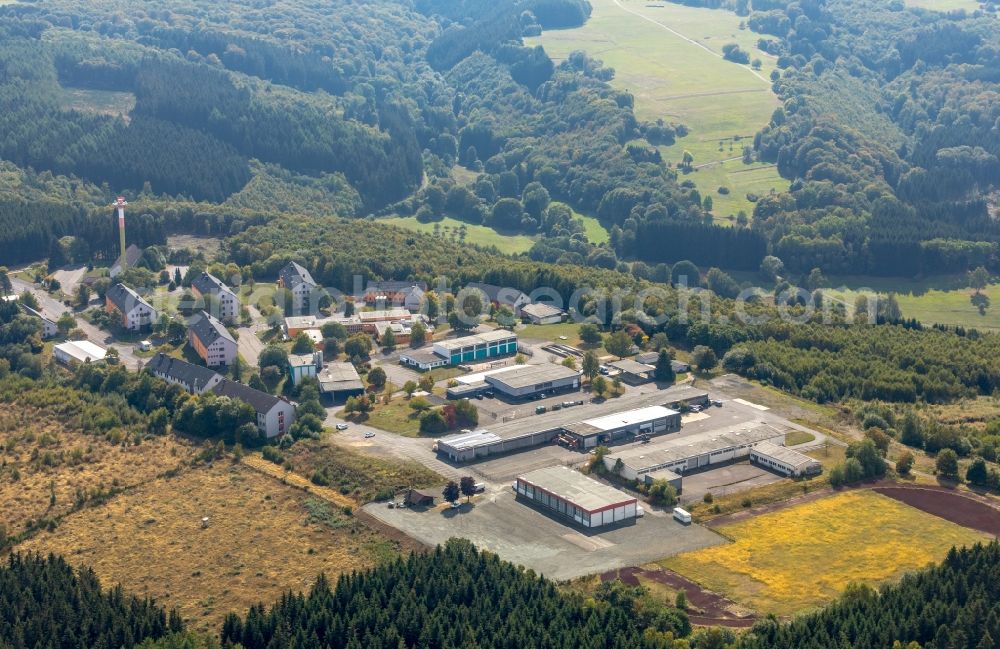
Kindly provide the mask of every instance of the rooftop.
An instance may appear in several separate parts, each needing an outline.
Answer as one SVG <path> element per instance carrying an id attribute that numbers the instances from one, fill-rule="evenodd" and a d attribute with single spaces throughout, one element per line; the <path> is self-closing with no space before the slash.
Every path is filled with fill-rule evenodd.
<path id="1" fill-rule="evenodd" d="M 279 277 L 286 288 L 291 288 L 303 283 L 316 287 L 316 284 L 308 270 L 296 262 L 291 261 L 283 267 L 279 273 Z"/>
<path id="2" fill-rule="evenodd" d="M 528 483 L 579 507 L 591 513 L 608 508 L 637 502 L 636 498 L 630 496 L 614 488 L 594 480 L 577 471 L 564 466 L 555 466 L 536 470 L 519 476 L 518 480 Z"/>
<path id="3" fill-rule="evenodd" d="M 459 434 L 441 438 L 445 443 L 458 449 L 469 448 L 498 441 L 515 439 L 537 433 L 562 429 L 589 419 L 599 418 L 609 414 L 609 409 L 615 408 L 620 412 L 653 406 L 661 406 L 705 396 L 706 392 L 687 386 L 676 386 L 663 390 L 658 390 L 647 393 L 628 393 L 610 402 L 590 403 L 535 415 L 527 415 L 530 409 L 523 411 L 527 416 L 522 416 L 507 422 L 494 423 L 467 434 Z"/>
<path id="4" fill-rule="evenodd" d="M 676 411 L 662 406 L 649 406 L 585 420 L 580 422 L 599 431 L 613 430 L 670 416 L 680 414 Z"/>
<path id="5" fill-rule="evenodd" d="M 78 341 L 69 341 L 56 345 L 54 349 L 59 350 L 76 360 L 83 362 L 87 360 L 94 361 L 105 359 L 106 353 L 105 349 L 87 340 L 80 340 Z"/>
<path id="6" fill-rule="evenodd" d="M 486 377 L 487 383 L 498 384 L 514 389 L 526 388 L 543 383 L 571 378 L 580 376 L 581 371 L 555 364 L 546 363 L 534 365 L 517 365 L 512 370 L 497 374 L 493 374 Z"/>
<path id="7" fill-rule="evenodd" d="M 468 346 L 485 344 L 516 338 L 516 334 L 512 332 L 502 329 L 496 329 L 487 332 L 451 339 L 436 341 L 435 345 L 440 346 L 446 349 L 460 349 Z"/>
<path id="8" fill-rule="evenodd" d="M 151 372 L 164 375 L 178 382 L 195 387 L 207 385 L 218 373 L 206 367 L 198 365 L 160 353 L 156 353 L 145 366 L 145 369 Z"/>
<path id="9" fill-rule="evenodd" d="M 267 413 L 277 404 L 282 400 L 277 397 L 267 393 L 233 381 L 228 379 L 224 379 L 212 389 L 218 396 L 224 396 L 241 400 L 247 403 L 259 413 Z"/>
<path id="10" fill-rule="evenodd" d="M 356 316 L 363 322 L 370 322 L 380 320 L 407 320 L 413 317 L 409 310 L 402 308 L 394 308 L 385 310 L 365 311 L 356 312 Z"/>
<path id="11" fill-rule="evenodd" d="M 621 459 L 623 463 L 641 473 L 646 470 L 664 466 L 696 456 L 720 450 L 757 443 L 783 435 L 783 433 L 771 425 L 761 422 L 747 422 L 684 437 L 676 437 L 646 445 L 626 449 L 608 456 L 613 459 Z"/>
<path id="12" fill-rule="evenodd" d="M 207 272 L 203 272 L 193 279 L 191 285 L 195 289 L 201 294 L 213 294 L 221 291 L 232 292 L 226 284 L 213 275 Z"/>
<path id="13" fill-rule="evenodd" d="M 331 362 L 323 368 L 317 377 L 323 392 L 350 390 L 364 390 L 364 385 L 356 369 L 353 364 L 346 362 Z"/>
<path id="14" fill-rule="evenodd" d="M 768 456 L 774 459 L 797 469 L 806 467 L 812 464 L 818 463 L 818 461 L 802 453 L 784 446 L 773 443 L 769 441 L 765 441 L 755 446 L 754 450 L 758 453 Z"/>
<path id="15" fill-rule="evenodd" d="M 523 306 L 521 309 L 521 313 L 539 318 L 545 318 L 560 315 L 564 312 L 560 309 L 548 304 L 542 303 L 534 303 Z"/>
<path id="16" fill-rule="evenodd" d="M 189 331 L 193 333 L 201 342 L 204 346 L 208 347 L 221 338 L 225 339 L 235 344 L 236 341 L 226 328 L 220 321 L 204 311 L 194 316 L 189 323 Z"/>
<path id="17" fill-rule="evenodd" d="M 127 313 L 136 307 L 141 305 L 151 310 L 153 308 L 141 296 L 132 289 L 120 282 L 109 287 L 106 293 L 107 298 L 123 313 Z"/>
<path id="18" fill-rule="evenodd" d="M 645 364 L 629 359 L 625 359 L 609 363 L 608 366 L 629 374 L 646 374 L 655 370 L 655 367 L 650 365 Z"/>
<path id="19" fill-rule="evenodd" d="M 307 354 L 288 354 L 288 362 L 291 367 L 303 367 L 316 364 L 317 353 Z"/>
<path id="20" fill-rule="evenodd" d="M 405 357 L 413 362 L 420 363 L 440 362 L 444 359 L 433 351 L 429 346 L 424 348 L 410 349 L 401 352 L 400 356 L 401 358 Z"/>
<path id="21" fill-rule="evenodd" d="M 516 301 L 528 298 L 522 291 L 517 289 L 508 287 L 501 287 L 496 285 L 476 282 L 471 282 L 465 287 L 469 289 L 477 289 L 483 292 L 491 302 L 496 302 L 502 304 L 513 305 Z"/>
<path id="22" fill-rule="evenodd" d="M 458 383 L 463 384 L 483 383 L 485 381 L 485 377 L 507 372 L 518 368 L 520 366 L 514 365 L 509 365 L 480 372 L 456 376 L 455 379 Z"/>

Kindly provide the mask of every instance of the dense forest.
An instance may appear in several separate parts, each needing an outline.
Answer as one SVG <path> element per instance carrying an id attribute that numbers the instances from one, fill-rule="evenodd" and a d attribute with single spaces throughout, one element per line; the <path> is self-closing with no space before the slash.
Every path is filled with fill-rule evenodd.
<path id="1" fill-rule="evenodd" d="M 1000 545 L 953 549 L 941 564 L 907 576 L 878 590 L 855 585 L 828 607 L 784 624 L 768 617 L 741 636 L 719 629 L 703 629 L 691 635 L 685 613 L 647 598 L 643 588 L 629 588 L 616 583 L 603 584 L 587 598 L 476 549 L 467 541 L 453 540 L 429 553 L 411 555 L 364 572 L 341 576 L 335 584 L 320 575 L 308 594 L 289 593 L 270 606 L 256 605 L 244 615 L 230 614 L 219 638 L 223 647 L 267 648 L 454 647 L 609 647 L 625 649 L 824 649 L 835 646 L 869 649 L 900 647 L 927 649 L 982 649 L 993 646 L 1000 631 Z M 220 641 L 188 633 L 177 615 L 126 594 L 119 588 L 103 590 L 91 570 L 74 571 L 62 558 L 14 555 L 0 569 L 0 646 L 13 649 L 41 647 L 150 648 L 218 646 Z"/>
<path id="2" fill-rule="evenodd" d="M 990 210 L 995 208 L 996 179 L 1000 177 L 1000 138 L 996 126 L 1000 93 L 1000 32 L 993 14 L 906 9 L 901 3 L 872 0 L 829 0 L 809 3 L 769 2 L 767 9 L 750 13 L 749 26 L 779 38 L 764 38 L 761 45 L 777 57 L 782 72 L 773 87 L 784 102 L 754 142 L 761 159 L 777 162 L 781 174 L 793 181 L 790 192 L 761 199 L 755 206 L 753 228 L 768 237 L 775 253 L 792 269 L 805 272 L 816 265 L 828 271 L 902 276 L 961 271 L 983 265 L 996 269 L 1000 263 L 1000 226 Z"/>

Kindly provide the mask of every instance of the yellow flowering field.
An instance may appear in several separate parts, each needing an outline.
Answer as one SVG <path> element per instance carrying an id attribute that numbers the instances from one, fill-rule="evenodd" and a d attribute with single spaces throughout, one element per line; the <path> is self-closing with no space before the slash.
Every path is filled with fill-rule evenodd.
<path id="1" fill-rule="evenodd" d="M 990 540 L 987 535 L 952 523 L 871 491 L 864 490 L 843 493 L 721 527 L 717 530 L 733 539 L 732 543 L 684 554 L 664 560 L 663 565 L 760 612 L 790 615 L 822 605 L 835 597 L 851 582 L 875 583 L 897 578 L 904 573 L 941 560 L 952 545 L 967 545 Z"/>

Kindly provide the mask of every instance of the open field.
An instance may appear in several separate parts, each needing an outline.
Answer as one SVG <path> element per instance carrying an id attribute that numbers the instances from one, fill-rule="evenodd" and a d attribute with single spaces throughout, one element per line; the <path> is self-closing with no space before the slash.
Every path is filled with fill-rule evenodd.
<path id="1" fill-rule="evenodd" d="M 189 235 L 172 235 L 167 237 L 167 244 L 170 249 L 180 249 L 189 248 L 194 251 L 204 252 L 210 259 L 219 251 L 222 240 L 218 238 L 205 236 Z"/>
<path id="2" fill-rule="evenodd" d="M 136 103 L 136 96 L 129 92 L 99 90 L 75 88 L 60 88 L 59 99 L 62 108 L 85 113 L 122 117 L 128 123 L 130 114 Z M 5 4 L 1 0 L 0 4 Z"/>
<path id="3" fill-rule="evenodd" d="M 538 38 L 526 39 L 530 45 L 541 44 L 557 63 L 574 50 L 582 50 L 617 71 L 612 85 L 635 95 L 635 111 L 638 119 L 683 123 L 691 132 L 671 146 L 660 147 L 665 159 L 673 163 L 680 161 L 686 149 L 692 153 L 697 170 L 689 174 L 703 196 L 711 196 L 720 222 L 742 210 L 751 214 L 753 205 L 746 197 L 746 193 L 767 194 L 772 188 L 781 191 L 788 185 L 771 166 L 762 164 L 744 165 L 741 159 L 744 141 L 766 125 L 779 102 L 770 89 L 769 75 L 776 65 L 774 59 L 754 46 L 760 35 L 739 27 L 742 19 L 729 11 L 685 6 L 669 2 L 653 6 L 639 0 L 593 0 L 593 15 L 583 27 L 569 30 L 547 30 Z M 760 71 L 721 59 L 721 49 L 726 43 L 735 43 L 763 63 Z M 718 187 L 728 187 L 730 194 L 718 194 Z"/>
<path id="4" fill-rule="evenodd" d="M 859 291 L 866 291 L 884 294 L 891 292 L 895 294 L 904 317 L 915 318 L 925 324 L 940 324 L 973 327 L 983 330 L 1000 330 L 1000 283 L 989 284 L 981 293 L 989 299 L 989 305 L 984 315 L 980 315 L 977 307 L 970 299 L 974 292 L 967 287 L 968 281 L 965 274 L 935 276 L 923 279 L 870 277 L 866 276 L 842 276 L 830 277 L 829 285 L 835 287 L 825 291 L 843 300 L 852 308 Z"/>
<path id="5" fill-rule="evenodd" d="M 153 437 L 137 440 L 131 436 L 97 436 L 69 429 L 36 409 L 3 403 L 0 407 L 0 523 L 12 537 L 25 530 L 31 520 L 55 519 L 89 503 L 101 500 L 113 492 L 139 485 L 180 466 L 194 453 L 194 448 L 172 437 Z"/>
<path id="6" fill-rule="evenodd" d="M 835 495 L 720 527 L 717 531 L 735 540 L 729 544 L 677 556 L 664 561 L 663 565 L 692 578 L 708 588 L 726 595 L 763 613 L 790 615 L 817 607 L 833 599 L 851 582 L 880 583 L 942 559 L 950 547 L 989 540 L 990 536 L 954 524 L 870 491 L 853 491 Z"/>
<path id="7" fill-rule="evenodd" d="M 501 253 L 510 254 L 515 254 L 528 251 L 534 244 L 534 239 L 524 234 L 503 234 L 483 225 L 469 224 L 451 217 L 444 217 L 440 220 L 429 223 L 421 223 L 414 217 L 392 217 L 381 220 L 382 222 L 412 230 L 446 237 L 453 240 L 481 246 L 495 246 Z M 463 240 L 458 234 L 459 230 L 463 225 L 466 229 L 466 234 Z"/>
<path id="8" fill-rule="evenodd" d="M 409 401 L 399 396 L 386 405 L 378 403 L 372 411 L 361 416 L 348 417 L 343 411 L 338 411 L 337 416 L 348 419 L 357 423 L 363 423 L 370 426 L 393 433 L 410 437 L 416 437 L 420 435 L 419 428 L 419 414 L 409 408 Z"/>
<path id="9" fill-rule="evenodd" d="M 310 479 L 317 472 L 329 477 L 330 487 L 360 504 L 368 502 L 382 495 L 412 487 L 422 487 L 443 484 L 445 479 L 415 461 L 385 460 L 332 443 L 327 439 L 322 441 L 302 440 L 284 452 L 296 473 Z"/>
<path id="10" fill-rule="evenodd" d="M 212 466 L 189 470 L 173 478 L 155 481 L 131 493 L 119 496 L 99 508 L 88 509 L 68 517 L 53 533 L 42 533 L 17 547 L 20 551 L 59 552 L 73 563 L 90 565 L 107 586 L 118 583 L 139 596 L 150 595 L 166 606 L 176 606 L 194 630 L 215 629 L 229 610 L 242 612 L 253 603 L 276 600 L 285 590 L 306 590 L 321 571 L 332 577 L 344 571 L 366 568 L 395 553 L 395 545 L 333 504 L 243 466 L 221 461 Z M 202 528 L 201 517 L 210 518 L 208 528 Z"/>

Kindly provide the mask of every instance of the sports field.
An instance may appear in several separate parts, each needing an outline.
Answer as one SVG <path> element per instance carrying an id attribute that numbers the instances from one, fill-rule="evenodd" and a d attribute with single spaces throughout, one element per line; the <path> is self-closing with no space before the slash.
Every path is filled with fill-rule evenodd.
<path id="1" fill-rule="evenodd" d="M 843 493 L 718 527 L 717 531 L 733 539 L 732 543 L 681 555 L 665 560 L 663 565 L 764 614 L 791 615 L 820 606 L 836 597 L 849 583 L 858 582 L 873 584 L 897 578 L 904 573 L 941 560 L 953 545 L 967 545 L 989 540 L 988 535 L 965 528 L 871 491 L 866 490 Z"/>
<path id="2" fill-rule="evenodd" d="M 612 85 L 635 95 L 635 109 L 638 119 L 683 123 L 691 132 L 671 146 L 660 148 L 666 160 L 677 163 L 687 149 L 693 156 L 696 170 L 685 176 L 695 181 L 702 195 L 713 197 L 713 211 L 721 221 L 741 210 L 751 213 L 753 205 L 746 197 L 746 193 L 766 194 L 773 188 L 780 191 L 788 186 L 773 167 L 761 164 L 743 165 L 741 148 L 768 122 L 779 101 L 770 89 L 769 75 L 775 66 L 775 60 L 754 46 L 760 35 L 740 27 L 742 19 L 730 11 L 691 7 L 669 2 L 648 3 L 643 0 L 592 0 L 593 15 L 584 26 L 571 30 L 546 30 L 540 38 L 527 39 L 531 45 L 541 44 L 557 63 L 574 50 L 582 50 L 617 71 Z M 722 59 L 722 46 L 733 42 L 762 62 L 760 71 Z M 718 193 L 720 186 L 731 190 L 727 195 Z"/>

